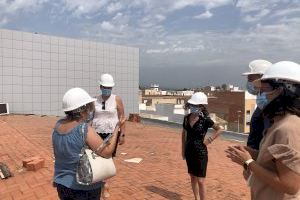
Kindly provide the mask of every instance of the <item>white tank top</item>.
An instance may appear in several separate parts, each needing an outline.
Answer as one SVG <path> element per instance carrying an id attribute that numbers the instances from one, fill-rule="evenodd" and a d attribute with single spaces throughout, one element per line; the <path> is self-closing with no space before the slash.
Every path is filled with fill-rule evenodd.
<path id="1" fill-rule="evenodd" d="M 105 101 L 105 109 L 106 110 L 102 109 L 103 105 L 102 102 L 104 102 L 101 95 L 97 96 L 97 100 L 95 103 L 95 113 L 94 118 L 92 123 L 92 127 L 95 128 L 96 132 L 101 133 L 111 133 L 114 131 L 115 127 L 119 120 L 117 110 L 116 96 L 117 95 L 111 94 L 109 98 Z"/>

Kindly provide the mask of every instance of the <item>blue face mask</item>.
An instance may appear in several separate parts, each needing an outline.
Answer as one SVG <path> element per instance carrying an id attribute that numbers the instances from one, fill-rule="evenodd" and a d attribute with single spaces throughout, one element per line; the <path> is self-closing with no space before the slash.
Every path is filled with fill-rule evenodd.
<path id="1" fill-rule="evenodd" d="M 263 109 L 269 104 L 269 101 L 267 97 L 265 92 L 261 93 L 260 92 L 257 96 L 256 101 L 256 103 L 259 109 L 260 107 L 261 111 Z"/>
<path id="2" fill-rule="evenodd" d="M 200 113 L 200 108 L 194 106 L 190 106 L 190 112 L 193 113 Z"/>
<path id="3" fill-rule="evenodd" d="M 255 88 L 252 82 L 247 82 L 246 88 L 249 93 L 253 95 L 257 95 L 258 94 L 258 90 L 256 89 Z"/>
<path id="4" fill-rule="evenodd" d="M 110 96 L 112 91 L 112 89 L 110 89 L 102 88 L 101 90 L 101 94 L 104 96 Z"/>
<path id="5" fill-rule="evenodd" d="M 90 111 L 88 114 L 88 116 L 86 120 L 87 123 L 91 122 L 93 120 L 95 112 L 94 111 Z"/>

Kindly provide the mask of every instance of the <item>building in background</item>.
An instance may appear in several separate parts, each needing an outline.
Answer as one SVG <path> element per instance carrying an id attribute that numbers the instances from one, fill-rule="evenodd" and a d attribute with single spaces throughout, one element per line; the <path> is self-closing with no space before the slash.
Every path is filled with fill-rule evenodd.
<path id="1" fill-rule="evenodd" d="M 64 93 L 69 89 L 73 87 L 80 87 L 86 90 L 92 95 L 96 95 L 99 91 L 98 81 L 102 73 L 110 73 L 114 77 L 116 84 L 114 88 L 114 92 L 122 97 L 124 104 L 126 113 L 138 112 L 139 69 L 139 50 L 136 48 L 84 40 L 67 38 L 10 30 L 0 29 L 0 102 L 9 104 L 10 113 L 49 115 L 61 116 L 63 114 L 61 110 L 61 104 Z"/>
<path id="2" fill-rule="evenodd" d="M 254 96 L 245 91 L 240 90 L 236 87 L 229 87 L 228 86 L 229 90 L 210 90 L 210 89 L 204 92 L 208 95 L 208 109 L 214 121 L 215 121 L 224 127 L 227 131 L 241 132 L 248 133 L 249 131 L 250 120 L 256 106 L 256 96 Z M 151 118 L 178 123 L 182 123 L 183 117 L 185 113 L 184 108 L 183 110 L 185 104 L 190 97 L 191 96 L 182 96 L 175 94 L 171 95 L 141 95 L 140 100 L 140 105 L 139 107 L 141 116 L 147 118 Z"/>

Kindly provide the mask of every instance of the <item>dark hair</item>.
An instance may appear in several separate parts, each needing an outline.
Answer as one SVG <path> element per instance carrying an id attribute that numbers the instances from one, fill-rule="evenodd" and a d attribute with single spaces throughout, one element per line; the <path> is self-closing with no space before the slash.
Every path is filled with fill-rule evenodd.
<path id="1" fill-rule="evenodd" d="M 66 119 L 70 121 L 78 120 L 82 118 L 82 114 L 85 113 L 86 113 L 94 109 L 94 102 L 91 102 L 76 109 L 71 111 L 67 111 L 65 112 L 66 116 Z"/>
<path id="2" fill-rule="evenodd" d="M 296 94 L 292 92 L 287 88 L 283 85 L 279 86 L 283 89 L 283 92 L 277 97 L 267 105 L 263 111 L 264 115 L 268 117 L 269 119 L 273 119 L 276 116 L 282 116 L 288 113 L 296 115 L 299 117 L 300 117 L 300 98 L 299 94 Z"/>

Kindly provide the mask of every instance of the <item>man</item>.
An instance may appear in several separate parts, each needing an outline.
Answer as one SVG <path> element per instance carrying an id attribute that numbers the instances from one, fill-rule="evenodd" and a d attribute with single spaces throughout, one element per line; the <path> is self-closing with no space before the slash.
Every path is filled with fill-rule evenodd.
<path id="1" fill-rule="evenodd" d="M 263 136 L 263 130 L 269 126 L 268 120 L 264 119 L 262 115 L 262 110 L 258 107 L 257 106 L 251 118 L 250 125 L 250 130 L 248 139 L 247 144 L 247 146 L 252 148 L 253 149 L 258 150 L 260 142 Z M 249 63 L 249 71 L 242 74 L 247 77 L 247 90 L 250 94 L 255 95 L 259 94 L 259 89 L 255 88 L 253 84 L 253 80 L 254 81 L 261 78 L 266 70 L 266 69 L 272 65 L 272 63 L 266 60 L 254 60 Z"/>

